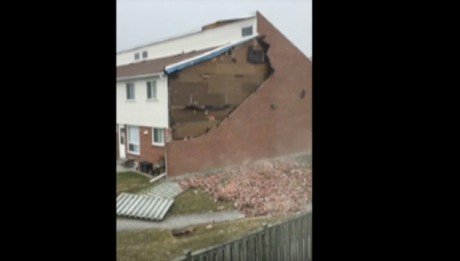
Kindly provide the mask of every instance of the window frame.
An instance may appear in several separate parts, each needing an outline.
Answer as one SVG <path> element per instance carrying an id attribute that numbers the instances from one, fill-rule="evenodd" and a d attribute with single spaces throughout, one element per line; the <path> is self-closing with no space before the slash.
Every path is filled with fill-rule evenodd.
<path id="1" fill-rule="evenodd" d="M 128 133 L 127 138 L 127 149 L 128 153 L 136 155 L 140 155 L 140 143 L 141 143 L 140 139 L 141 137 L 140 132 L 140 128 L 136 126 L 127 126 L 127 128 L 126 128 Z M 137 145 L 136 143 L 131 141 L 131 132 L 134 130 L 132 129 L 137 130 L 138 140 Z M 138 150 L 139 151 L 131 150 L 131 144 L 134 146 L 137 146 Z M 133 147 L 135 148 L 137 147 Z"/>
<path id="2" fill-rule="evenodd" d="M 159 146 L 164 146 L 165 144 L 165 129 L 163 128 L 157 128 L 153 127 L 152 130 L 152 145 Z M 155 142 L 155 130 L 160 130 L 162 134 L 162 143 L 161 141 L 159 142 Z"/>
<path id="3" fill-rule="evenodd" d="M 127 83 L 126 84 L 126 100 L 129 101 L 135 101 L 135 84 L 133 82 L 129 82 Z M 132 88 L 132 98 L 130 98 L 130 88 Z"/>
<path id="4" fill-rule="evenodd" d="M 242 37 L 253 35 L 253 27 L 251 24 L 250 26 L 242 27 L 241 32 Z M 244 33 L 246 29 L 247 30 L 250 29 L 250 33 L 245 35 Z"/>
<path id="5" fill-rule="evenodd" d="M 154 100 L 154 101 L 158 100 L 158 94 L 157 81 L 155 80 L 150 80 L 146 82 L 146 94 L 147 100 L 151 101 Z M 149 89 L 150 91 L 151 97 L 149 97 Z M 153 95 L 154 94 L 156 95 Z"/>

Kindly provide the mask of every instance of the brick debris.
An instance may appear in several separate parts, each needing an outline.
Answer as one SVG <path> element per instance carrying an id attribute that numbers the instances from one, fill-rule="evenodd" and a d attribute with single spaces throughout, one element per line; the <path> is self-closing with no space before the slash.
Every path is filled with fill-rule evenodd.
<path id="1" fill-rule="evenodd" d="M 199 188 L 211 194 L 215 201 L 219 200 L 232 202 L 234 207 L 248 216 L 256 216 L 293 213 L 305 210 L 312 197 L 312 170 L 304 164 L 298 161 L 291 159 L 285 159 L 260 162 L 227 169 L 211 175 L 194 176 L 180 181 L 179 183 L 184 190 Z"/>

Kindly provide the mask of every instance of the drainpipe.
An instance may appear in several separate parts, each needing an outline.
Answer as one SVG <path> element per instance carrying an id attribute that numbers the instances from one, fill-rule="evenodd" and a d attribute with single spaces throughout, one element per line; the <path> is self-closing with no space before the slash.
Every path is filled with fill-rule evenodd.
<path id="1" fill-rule="evenodd" d="M 164 173 L 166 178 L 168 177 L 167 172 L 168 174 L 168 170 L 167 157 L 167 146 L 166 144 L 168 143 L 165 143 L 165 173 Z"/>
<path id="2" fill-rule="evenodd" d="M 167 145 L 166 135 L 166 131 L 164 131 L 164 135 L 163 139 L 165 142 L 165 152 L 164 156 L 165 172 L 154 178 L 149 181 L 150 183 L 154 183 L 156 181 L 164 177 L 166 178 L 167 176 L 167 155 L 166 150 L 167 148 L 166 143 Z"/>
<path id="3" fill-rule="evenodd" d="M 168 169 L 167 168 L 167 144 L 168 140 L 165 138 L 167 137 L 166 132 L 170 129 L 168 128 L 163 132 L 164 136 L 163 139 L 165 142 L 164 152 L 165 151 L 164 155 L 165 163 L 164 161 L 165 167 L 165 172 L 154 178 L 150 180 L 150 183 L 152 183 L 164 177 L 167 178 Z M 166 77 L 167 87 L 167 92 L 168 100 L 167 98 L 168 105 L 167 103 L 168 108 L 168 112 L 167 117 L 168 117 L 167 124 L 169 127 L 170 117 L 170 111 L 169 106 L 171 97 L 169 87 L 169 77 L 168 79 L 167 75 L 163 74 L 163 75 L 159 77 Z"/>
<path id="4" fill-rule="evenodd" d="M 171 97 L 172 97 L 169 84 L 169 78 L 167 74 L 164 74 L 165 78 L 166 76 L 167 90 L 167 94 L 168 98 L 167 101 L 168 113 L 167 115 L 168 119 L 167 124 L 168 128 L 167 129 L 164 133 L 165 137 L 164 137 L 165 145 L 165 175 L 167 179 L 168 168 L 167 159 L 167 144 L 169 141 L 166 137 L 167 135 L 169 138 L 170 134 L 166 135 L 170 128 L 169 129 L 171 118 L 171 113 L 172 113 L 170 108 L 171 102 Z"/>

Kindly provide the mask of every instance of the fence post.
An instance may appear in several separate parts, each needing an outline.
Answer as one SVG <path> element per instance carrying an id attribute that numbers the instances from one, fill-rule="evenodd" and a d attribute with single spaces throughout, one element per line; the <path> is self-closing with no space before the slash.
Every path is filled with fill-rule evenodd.
<path id="1" fill-rule="evenodd" d="M 264 234 L 263 251 L 264 252 L 263 254 L 264 258 L 262 260 L 266 261 L 270 261 L 271 260 L 270 255 L 270 226 L 267 224 L 265 224 L 264 227 Z"/>
<path id="2" fill-rule="evenodd" d="M 309 213 L 308 218 L 307 228 L 308 230 L 308 234 L 307 239 L 308 237 L 308 246 L 309 252 L 308 250 L 309 255 L 308 256 L 308 260 L 312 260 L 312 213 Z"/>
<path id="3" fill-rule="evenodd" d="M 302 244 L 302 234 L 301 227 L 302 217 L 301 217 L 297 219 L 295 223 L 296 238 L 297 244 L 297 259 L 300 260 L 305 260 L 303 253 Z"/>
<path id="4" fill-rule="evenodd" d="M 187 261 L 191 261 L 192 259 L 191 251 L 189 250 L 185 250 L 184 253 Z"/>

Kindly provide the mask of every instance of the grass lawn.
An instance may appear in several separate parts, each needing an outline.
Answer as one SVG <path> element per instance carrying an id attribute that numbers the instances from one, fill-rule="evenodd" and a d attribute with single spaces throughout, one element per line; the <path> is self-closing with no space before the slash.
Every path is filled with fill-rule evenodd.
<path id="1" fill-rule="evenodd" d="M 231 240 L 244 235 L 251 231 L 262 227 L 264 223 L 275 223 L 288 217 L 284 216 L 278 216 L 267 218 L 256 218 L 232 221 L 220 223 L 215 223 L 211 229 L 206 229 L 206 225 L 195 226 L 195 231 L 192 235 L 177 238 L 173 236 L 169 230 L 152 229 L 132 231 L 123 231 L 117 232 L 117 261 L 133 260 L 140 261 L 145 260 L 168 261 L 183 255 L 183 251 L 187 249 L 194 251 Z"/>
<path id="2" fill-rule="evenodd" d="M 149 183 L 149 178 L 135 172 L 119 172 L 121 173 L 117 173 L 117 195 L 122 192 L 133 193 L 137 192 L 141 190 L 150 186 L 151 186 L 151 183 Z"/>
<path id="3" fill-rule="evenodd" d="M 200 189 L 190 189 L 180 194 L 180 195 L 175 198 L 175 201 L 168 213 L 167 216 L 177 215 L 181 215 L 199 213 L 214 212 L 221 211 L 234 210 L 232 203 L 219 201 L 215 202 L 211 196 L 206 192 Z"/>
<path id="4" fill-rule="evenodd" d="M 296 160 L 301 164 L 304 166 L 308 167 L 306 168 L 311 168 L 312 164 L 312 154 L 304 154 L 299 156 L 298 156 L 294 158 Z"/>
<path id="5" fill-rule="evenodd" d="M 219 201 L 215 202 L 208 193 L 200 189 L 189 189 L 175 198 L 175 201 L 171 208 L 168 212 L 168 216 L 211 212 L 233 210 L 232 203 Z M 149 178 L 134 172 L 121 172 L 117 174 L 117 195 L 122 192 L 134 193 L 153 185 L 149 182 Z"/>

